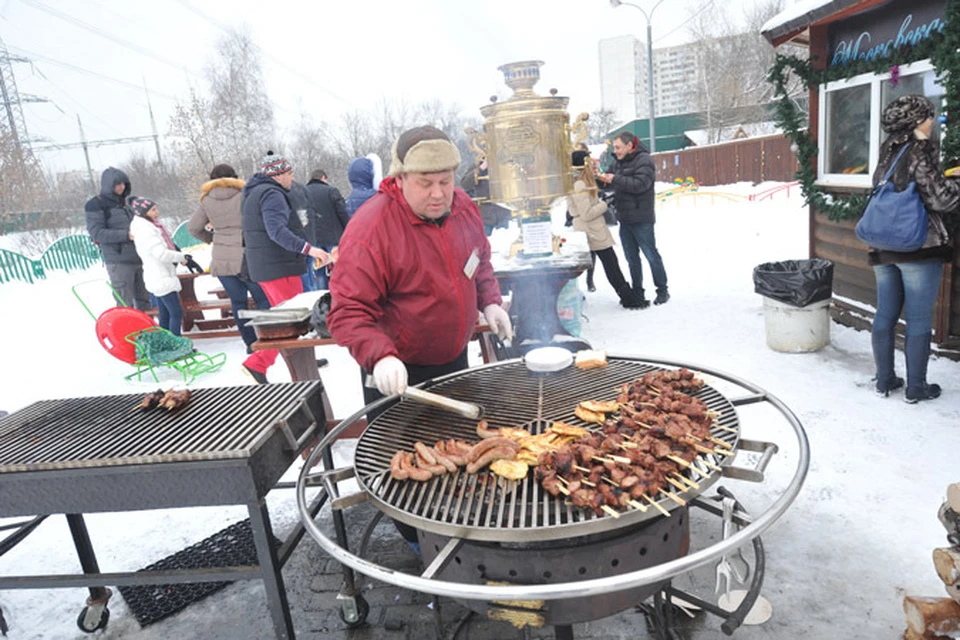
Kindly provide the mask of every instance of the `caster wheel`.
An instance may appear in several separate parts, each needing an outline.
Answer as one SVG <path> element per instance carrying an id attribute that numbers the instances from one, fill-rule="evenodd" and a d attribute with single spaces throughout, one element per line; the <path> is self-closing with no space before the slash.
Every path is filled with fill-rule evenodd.
<path id="1" fill-rule="evenodd" d="M 84 607 L 78 616 L 77 623 L 79 629 L 87 633 L 91 633 L 106 628 L 109 620 L 110 614 L 109 609 L 104 607 L 99 620 L 88 620 L 89 611 L 89 607 Z"/>
<path id="2" fill-rule="evenodd" d="M 353 629 L 365 625 L 369 612 L 369 605 L 363 597 L 358 595 L 355 599 L 358 617 L 355 621 L 351 622 L 347 621 L 343 609 L 340 610 L 340 617 L 348 629 Z"/>

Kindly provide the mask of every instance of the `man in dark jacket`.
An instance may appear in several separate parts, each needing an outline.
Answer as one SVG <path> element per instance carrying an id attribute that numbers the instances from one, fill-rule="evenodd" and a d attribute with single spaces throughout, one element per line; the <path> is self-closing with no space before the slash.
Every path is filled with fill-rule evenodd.
<path id="1" fill-rule="evenodd" d="M 291 202 L 290 189 L 293 183 L 292 165 L 286 159 L 269 151 L 262 164 L 261 172 L 253 175 L 243 188 L 241 210 L 244 244 L 244 259 L 249 278 L 260 284 L 272 307 L 303 292 L 302 276 L 306 271 L 307 257 L 320 259 L 324 262 L 330 259 L 328 253 L 306 241 L 304 227 Z M 256 351 L 244 361 L 243 366 L 259 385 L 267 382 L 266 371 L 274 362 L 278 354 L 276 350 Z"/>
<path id="2" fill-rule="evenodd" d="M 374 162 L 367 157 L 354 159 L 351 163 L 348 170 L 348 178 L 352 188 L 351 192 L 346 199 L 346 208 L 349 216 L 352 217 L 359 207 L 376 193 L 373 183 L 374 179 Z"/>
<path id="3" fill-rule="evenodd" d="M 85 206 L 85 217 L 87 230 L 93 241 L 99 245 L 111 284 L 125 305 L 145 311 L 150 308 L 150 299 L 144 285 L 142 263 L 136 251 L 129 229 L 133 215 L 125 206 L 125 200 L 131 191 L 131 184 L 125 173 L 113 167 L 109 167 L 102 172 L 100 194 L 87 202 Z"/>
<path id="4" fill-rule="evenodd" d="M 655 194 L 654 187 L 656 172 L 654 163 L 648 151 L 632 133 L 623 131 L 613 141 L 613 152 L 616 159 L 608 173 L 601 174 L 598 179 L 613 188 L 616 208 L 620 224 L 620 237 L 630 269 L 633 291 L 642 302 L 641 309 L 650 306 L 644 296 L 642 265 L 639 252 L 643 253 L 649 263 L 657 294 L 653 304 L 663 304 L 669 300 L 666 275 L 662 259 L 657 249 L 654 230 L 655 221 Z"/>
<path id="5" fill-rule="evenodd" d="M 304 184 L 293 180 L 291 183 L 288 196 L 291 208 L 299 219 L 303 229 L 304 237 L 310 244 L 315 245 L 310 227 L 311 222 L 316 216 L 316 211 Z M 306 272 L 301 276 L 303 291 L 314 291 L 318 289 L 317 282 L 317 272 L 312 259 L 306 259 Z"/>
<path id="6" fill-rule="evenodd" d="M 327 174 L 323 169 L 316 169 L 311 175 L 306 188 L 314 213 L 307 227 L 307 239 L 313 244 L 330 253 L 340 243 L 340 239 L 349 220 L 345 201 L 338 189 L 327 182 Z M 317 288 L 326 290 L 329 286 L 329 276 L 326 269 L 322 269 L 316 273 Z"/>

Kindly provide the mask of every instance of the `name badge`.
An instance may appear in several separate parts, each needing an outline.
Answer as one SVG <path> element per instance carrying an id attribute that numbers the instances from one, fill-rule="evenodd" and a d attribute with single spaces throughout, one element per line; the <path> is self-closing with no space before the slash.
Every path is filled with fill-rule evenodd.
<path id="1" fill-rule="evenodd" d="M 472 279 L 480 261 L 477 248 L 475 248 L 472 252 L 465 265 L 463 270 L 468 279 Z"/>

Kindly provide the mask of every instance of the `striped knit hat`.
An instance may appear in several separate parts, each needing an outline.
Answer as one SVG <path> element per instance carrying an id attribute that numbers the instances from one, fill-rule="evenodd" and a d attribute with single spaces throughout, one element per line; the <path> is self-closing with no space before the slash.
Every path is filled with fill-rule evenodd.
<path id="1" fill-rule="evenodd" d="M 261 164 L 261 173 L 266 176 L 273 176 L 282 174 L 292 170 L 292 164 L 283 156 L 274 154 L 271 149 L 264 158 Z"/>
<path id="2" fill-rule="evenodd" d="M 146 198 L 134 197 L 129 200 L 129 206 L 135 215 L 143 217 L 156 205 L 154 202 Z"/>

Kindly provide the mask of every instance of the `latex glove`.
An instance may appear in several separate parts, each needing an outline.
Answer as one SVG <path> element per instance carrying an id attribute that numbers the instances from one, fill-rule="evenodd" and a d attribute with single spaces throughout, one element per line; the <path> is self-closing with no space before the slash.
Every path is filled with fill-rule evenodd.
<path id="1" fill-rule="evenodd" d="M 379 392 L 385 396 L 389 396 L 402 393 L 407 389 L 408 373 L 404 363 L 394 356 L 388 356 L 379 360 L 375 365 L 372 373 L 374 378 L 375 383 Z"/>
<path id="2" fill-rule="evenodd" d="M 491 330 L 502 340 L 513 338 L 513 330 L 511 321 L 508 314 L 500 305 L 495 304 L 491 304 L 483 309 L 483 314 Z"/>

